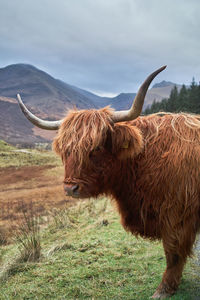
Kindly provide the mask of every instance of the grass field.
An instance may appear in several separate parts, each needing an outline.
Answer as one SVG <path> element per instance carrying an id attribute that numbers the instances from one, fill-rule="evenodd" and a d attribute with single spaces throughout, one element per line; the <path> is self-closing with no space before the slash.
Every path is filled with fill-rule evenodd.
<path id="1" fill-rule="evenodd" d="M 118 216 L 105 198 L 97 201 L 92 200 L 79 204 L 75 207 L 62 211 L 52 219 L 47 228 L 41 232 L 41 242 L 42 252 L 39 261 L 35 262 L 19 262 L 19 252 L 16 245 L 12 245 L 6 246 L 1 249 L 1 262 L 4 270 L 1 274 L 5 278 L 0 288 L 1 299 L 123 299 L 149 299 L 158 285 L 165 267 L 165 261 L 162 246 L 159 242 L 150 242 L 141 238 L 137 239 L 124 231 L 121 227 Z M 193 273 L 192 262 L 189 261 L 185 270 L 181 285 L 177 294 L 171 299 L 196 299 L 200 295 L 199 278 L 197 274 Z"/>
<path id="2" fill-rule="evenodd" d="M 33 149 L 17 149 L 16 147 L 12 146 L 1 140 L 0 141 L 0 168 L 4 168 L 13 167 L 18 168 L 24 166 L 34 166 L 51 164 L 55 165 L 59 165 L 60 161 L 58 157 L 53 154 L 53 152 L 49 151 L 45 151 Z"/>
<path id="3" fill-rule="evenodd" d="M 0 185 L 4 190 L 4 201 L 19 201 L 20 197 L 11 198 L 10 189 L 14 188 L 13 193 L 21 192 L 23 197 L 37 205 L 34 192 L 38 196 L 41 188 L 39 203 L 47 201 L 49 205 L 43 204 L 44 209 L 40 211 L 33 210 L 33 219 L 39 221 L 31 227 L 20 211 L 21 221 L 18 229 L 12 236 L 10 243 L 0 245 L 0 299 L 68 299 L 115 299 L 141 300 L 149 299 L 154 292 L 160 281 L 165 267 L 165 259 L 161 243 L 136 238 L 124 231 L 120 224 L 119 217 L 113 205 L 105 198 L 80 202 L 69 208 L 67 202 L 61 203 L 62 180 L 61 175 L 61 165 L 51 152 L 44 155 L 50 157 L 48 162 L 53 168 L 36 169 L 47 166 L 38 164 L 29 165 L 30 160 L 17 167 L 12 164 L 13 171 L 24 170 L 28 172 L 29 167 L 38 170 L 43 170 L 42 176 L 36 172 L 32 180 L 29 176 L 25 182 L 24 177 L 8 185 L 9 189 L 5 190 L 5 184 Z M 195 260 L 190 259 L 187 264 L 179 290 L 171 299 L 200 299 L 200 266 L 194 266 Z M 39 255 L 34 259 L 24 255 L 24 244 L 30 250 L 37 247 Z M 2 227 L 9 219 L 1 220 Z M 29 193 L 25 193 L 27 186 L 31 186 Z M 12 149 L 6 149 L 8 156 Z M 48 197 L 53 197 L 52 201 L 48 201 Z M 60 190 L 55 191 L 58 185 Z M 26 233 L 25 227 L 29 227 Z M 56 184 L 51 187 L 54 181 Z M 49 196 L 52 191 L 53 195 Z"/>

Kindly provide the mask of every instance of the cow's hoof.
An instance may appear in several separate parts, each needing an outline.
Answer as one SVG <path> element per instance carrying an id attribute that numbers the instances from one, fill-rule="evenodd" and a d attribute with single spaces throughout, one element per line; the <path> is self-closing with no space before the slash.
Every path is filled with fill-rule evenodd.
<path id="1" fill-rule="evenodd" d="M 153 294 L 152 298 L 155 299 L 165 299 L 171 296 L 172 295 L 165 292 L 157 291 Z"/>

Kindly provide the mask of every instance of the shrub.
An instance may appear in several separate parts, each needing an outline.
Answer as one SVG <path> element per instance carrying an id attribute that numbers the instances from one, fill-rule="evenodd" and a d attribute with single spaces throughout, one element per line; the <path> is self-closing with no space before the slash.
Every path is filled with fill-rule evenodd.
<path id="1" fill-rule="evenodd" d="M 15 235 L 15 239 L 19 246 L 20 256 L 22 262 L 31 261 L 38 261 L 41 255 L 41 246 L 39 218 L 35 214 L 34 216 L 34 211 L 32 201 L 28 207 L 23 202 L 21 205 L 23 219 L 22 223 L 20 223 L 16 231 Z"/>

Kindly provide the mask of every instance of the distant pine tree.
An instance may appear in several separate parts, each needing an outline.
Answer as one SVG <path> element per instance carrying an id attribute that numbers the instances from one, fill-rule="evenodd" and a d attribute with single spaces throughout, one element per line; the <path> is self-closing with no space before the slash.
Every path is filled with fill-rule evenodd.
<path id="1" fill-rule="evenodd" d="M 167 102 L 167 111 L 172 112 L 176 111 L 177 109 L 178 92 L 178 90 L 176 86 L 174 86 L 174 87 L 171 91 L 170 96 Z"/>
<path id="2" fill-rule="evenodd" d="M 160 102 L 157 102 L 154 100 L 151 106 L 147 108 L 144 112 L 145 114 L 149 114 L 161 111 L 170 112 L 186 112 L 200 114 L 200 85 L 197 85 L 194 78 L 193 77 L 190 87 L 187 89 L 185 85 L 183 85 L 179 92 L 176 86 L 173 88 L 168 99 L 164 99 Z"/>
<path id="3" fill-rule="evenodd" d="M 177 101 L 177 112 L 181 112 L 181 111 L 185 112 L 188 111 L 188 90 L 187 90 L 185 85 L 182 85 L 182 86 L 179 93 Z"/>

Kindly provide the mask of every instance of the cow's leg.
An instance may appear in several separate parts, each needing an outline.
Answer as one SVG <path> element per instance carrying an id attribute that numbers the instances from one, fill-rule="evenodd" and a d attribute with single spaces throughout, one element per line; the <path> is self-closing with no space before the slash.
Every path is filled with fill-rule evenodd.
<path id="1" fill-rule="evenodd" d="M 153 298 L 163 299 L 168 297 L 173 294 L 174 294 L 178 287 L 182 274 L 183 268 L 188 256 L 191 254 L 193 245 L 195 240 L 196 232 L 191 230 L 192 226 L 185 226 L 184 230 L 179 230 L 178 234 L 168 234 L 166 239 L 163 239 L 163 246 L 165 251 L 167 267 L 165 271 L 161 282 L 153 296 Z"/>
<path id="2" fill-rule="evenodd" d="M 186 259 L 187 258 L 182 257 L 177 254 L 169 253 L 165 251 L 166 255 L 167 267 L 163 275 L 162 281 L 158 287 L 156 291 L 152 297 L 153 298 L 163 299 L 168 297 L 174 294 L 177 289 L 179 284 Z"/>

